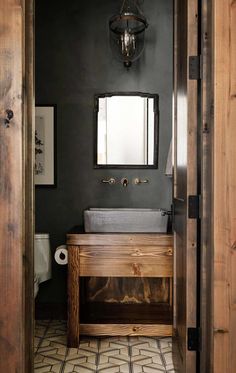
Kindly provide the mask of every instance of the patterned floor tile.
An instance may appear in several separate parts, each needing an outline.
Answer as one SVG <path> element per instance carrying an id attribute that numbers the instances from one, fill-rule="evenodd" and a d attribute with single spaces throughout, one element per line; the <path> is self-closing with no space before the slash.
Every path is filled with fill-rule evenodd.
<path id="1" fill-rule="evenodd" d="M 109 364 L 107 366 L 100 368 L 98 368 L 97 372 L 100 373 L 119 373 L 121 372 L 120 367 L 115 365 Z"/>
<path id="2" fill-rule="evenodd" d="M 138 346 L 136 345 L 142 346 L 140 345 L 156 348 L 158 347 L 158 338 L 146 337 L 131 337 L 129 342 L 130 346 Z"/>
<path id="3" fill-rule="evenodd" d="M 91 370 L 86 369 L 88 368 L 81 367 L 81 365 L 76 365 L 68 363 L 66 363 L 63 370 L 63 373 L 78 373 L 76 372 L 83 373 L 89 373 L 87 372 L 91 373 Z M 97 372 L 93 370 L 92 372 Z"/>
<path id="4" fill-rule="evenodd" d="M 62 373 L 159 373 L 175 373 L 172 360 L 172 338 L 138 337 L 81 338 L 80 348 L 67 348 L 66 325 L 66 321 L 36 321 L 35 330 L 35 366 L 34 371 L 45 373 L 49 372 Z"/>
<path id="5" fill-rule="evenodd" d="M 143 371 L 143 370 L 142 366 L 134 364 L 132 364 L 132 367 L 133 373 L 142 373 Z"/>
<path id="6" fill-rule="evenodd" d="M 37 325 L 35 328 L 35 337 L 39 338 L 43 338 L 46 332 L 47 327 L 43 326 L 41 326 Z"/>
<path id="7" fill-rule="evenodd" d="M 67 338 L 66 334 L 61 334 L 63 335 L 52 336 L 48 336 L 46 335 L 44 339 L 44 343 L 41 345 L 45 346 L 49 344 L 52 344 L 54 346 L 67 346 Z"/>
<path id="8" fill-rule="evenodd" d="M 40 343 L 41 339 L 40 337 L 36 337 L 35 335 L 34 340 L 34 348 L 37 349 Z"/>
<path id="9" fill-rule="evenodd" d="M 62 362 L 58 362 L 58 361 L 51 358 L 49 358 L 39 354 L 37 354 L 35 358 L 34 367 L 34 371 L 38 373 L 45 372 L 51 372 L 60 373 L 62 370 L 64 363 Z"/>
<path id="10" fill-rule="evenodd" d="M 161 373 L 166 372 L 166 370 L 158 367 L 157 365 L 153 364 L 149 365 L 148 365 L 143 368 L 143 371 L 146 373 L 157 373 L 157 372 Z"/>

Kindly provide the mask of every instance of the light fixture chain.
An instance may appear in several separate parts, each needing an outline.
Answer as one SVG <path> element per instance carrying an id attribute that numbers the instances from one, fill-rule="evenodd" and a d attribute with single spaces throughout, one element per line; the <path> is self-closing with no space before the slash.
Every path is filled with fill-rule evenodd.
<path id="1" fill-rule="evenodd" d="M 136 6 L 139 13 L 142 14 L 143 14 L 143 13 L 140 7 L 139 2 L 138 0 L 134 0 L 135 6 Z M 141 2 L 144 3 L 144 0 Z"/>
<path id="2" fill-rule="evenodd" d="M 122 6 L 121 7 L 120 14 L 124 13 L 123 12 L 126 0 L 123 0 Z"/>
<path id="3" fill-rule="evenodd" d="M 139 0 L 130 0 L 132 1 L 134 5 L 137 9 L 140 14 L 144 14 L 143 13 L 141 9 L 139 4 Z M 127 1 L 128 0 L 123 0 L 123 2 L 120 10 L 120 14 L 123 14 L 125 6 L 125 4 Z M 144 0 L 142 0 L 142 5 L 144 2 Z"/>

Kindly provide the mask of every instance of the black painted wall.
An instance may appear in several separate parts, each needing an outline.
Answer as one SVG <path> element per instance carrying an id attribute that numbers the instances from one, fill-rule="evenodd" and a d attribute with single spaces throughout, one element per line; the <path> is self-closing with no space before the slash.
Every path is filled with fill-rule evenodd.
<path id="1" fill-rule="evenodd" d="M 45 189 L 36 188 L 36 232 L 50 232 L 53 254 L 56 247 L 65 242 L 65 234 L 73 225 L 83 225 L 83 210 L 89 207 L 124 207 L 171 208 L 172 181 L 164 175 L 171 136 L 172 118 L 172 64 L 173 42 L 173 17 L 172 0 L 144 0 L 143 11 L 148 18 L 149 26 L 146 33 L 146 44 L 144 54 L 128 71 L 115 59 L 110 50 L 108 32 L 108 18 L 120 9 L 121 0 L 89 0 L 85 1 L 73 0 L 36 0 L 36 103 L 41 104 L 57 104 L 57 187 Z M 112 91 L 139 91 L 160 94 L 160 119 L 159 168 L 155 170 L 93 170 L 93 94 Z M 38 300 L 42 302 L 64 302 L 66 298 L 66 268 L 53 264 L 53 280 L 41 285 Z M 111 186 L 100 184 L 101 178 L 112 176 L 119 179 L 126 176 L 130 180 L 135 177 L 148 178 L 151 183 L 141 186 L 130 185 L 125 189 L 120 185 Z"/>

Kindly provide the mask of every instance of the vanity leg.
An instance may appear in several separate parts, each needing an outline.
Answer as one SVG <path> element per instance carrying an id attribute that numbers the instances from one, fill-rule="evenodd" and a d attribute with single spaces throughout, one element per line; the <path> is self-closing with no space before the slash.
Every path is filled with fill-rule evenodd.
<path id="1" fill-rule="evenodd" d="M 79 261 L 80 247 L 78 246 L 70 246 L 69 244 L 68 249 L 68 346 L 71 347 L 78 348 L 79 346 L 79 289 L 80 259 Z"/>

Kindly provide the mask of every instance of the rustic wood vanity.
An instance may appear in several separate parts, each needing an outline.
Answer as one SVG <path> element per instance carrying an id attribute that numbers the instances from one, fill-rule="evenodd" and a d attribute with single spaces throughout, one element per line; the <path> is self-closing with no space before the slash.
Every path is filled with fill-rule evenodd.
<path id="1" fill-rule="evenodd" d="M 79 347 L 79 335 L 90 335 L 99 336 L 108 335 L 133 336 L 137 335 L 154 336 L 172 336 L 172 290 L 173 268 L 173 236 L 168 234 L 93 234 L 67 234 L 68 260 L 68 344 L 72 347 Z M 148 317 L 142 319 L 142 315 L 133 314 L 128 311 L 131 307 L 130 303 L 123 305 L 129 315 L 128 321 L 122 321 L 122 311 L 116 315 L 110 310 L 109 321 L 104 322 L 98 318 L 91 321 L 85 322 L 81 320 L 83 304 L 83 299 L 81 299 L 80 283 L 83 277 L 90 278 L 96 277 L 121 278 L 140 278 L 147 281 L 151 278 L 163 278 L 168 280 L 168 302 L 154 306 L 146 306 Z"/>

